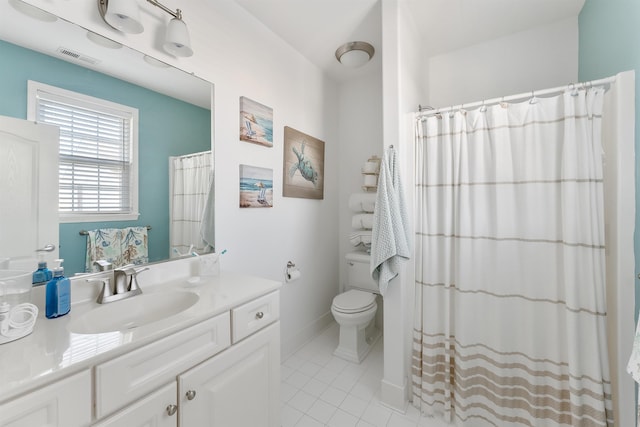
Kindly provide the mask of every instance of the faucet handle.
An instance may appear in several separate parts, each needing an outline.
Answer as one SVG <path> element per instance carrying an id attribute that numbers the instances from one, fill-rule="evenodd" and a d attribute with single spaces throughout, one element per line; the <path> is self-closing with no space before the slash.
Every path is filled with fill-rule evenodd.
<path id="1" fill-rule="evenodd" d="M 129 284 L 129 291 L 138 291 L 142 292 L 137 282 L 137 275 L 142 272 L 149 270 L 149 266 L 144 268 L 137 269 L 131 268 L 128 270 L 128 274 L 132 275 Z"/>
<path id="2" fill-rule="evenodd" d="M 101 279 L 87 279 L 86 282 L 89 283 L 102 283 L 102 289 L 99 294 L 97 300 L 98 303 L 102 304 L 105 299 L 113 295 L 110 283 L 110 278 L 105 278 Z"/>

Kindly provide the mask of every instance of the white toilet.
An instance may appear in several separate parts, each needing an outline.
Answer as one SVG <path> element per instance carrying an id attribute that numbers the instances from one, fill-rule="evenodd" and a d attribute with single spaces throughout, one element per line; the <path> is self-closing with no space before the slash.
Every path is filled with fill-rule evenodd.
<path id="1" fill-rule="evenodd" d="M 372 278 L 369 271 L 370 255 L 362 252 L 353 252 L 346 255 L 348 266 L 346 291 L 336 296 L 333 300 L 331 311 L 340 328 L 339 344 L 333 354 L 348 361 L 359 363 L 364 359 L 381 335 L 380 329 L 376 325 L 375 321 L 377 309 L 376 297 L 379 290 L 377 284 Z"/>

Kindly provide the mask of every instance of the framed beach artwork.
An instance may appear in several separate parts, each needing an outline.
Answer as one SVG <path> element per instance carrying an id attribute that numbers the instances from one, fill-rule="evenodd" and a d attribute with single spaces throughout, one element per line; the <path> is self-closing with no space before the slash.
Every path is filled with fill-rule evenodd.
<path id="1" fill-rule="evenodd" d="M 264 168 L 246 165 L 239 165 L 239 185 L 240 195 L 239 208 L 252 208 L 273 207 L 273 170 L 268 168 Z"/>
<path id="2" fill-rule="evenodd" d="M 283 188 L 283 197 L 291 197 L 317 199 L 323 199 L 324 175 L 324 142 L 311 136 L 289 127 L 284 127 Z"/>
<path id="3" fill-rule="evenodd" d="M 273 147 L 273 109 L 243 96 L 240 96 L 240 138 L 241 140 L 269 147 Z"/>

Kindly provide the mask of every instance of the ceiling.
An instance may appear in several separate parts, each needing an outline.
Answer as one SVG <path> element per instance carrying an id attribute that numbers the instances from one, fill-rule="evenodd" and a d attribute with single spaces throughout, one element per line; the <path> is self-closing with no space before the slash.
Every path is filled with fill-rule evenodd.
<path id="1" fill-rule="evenodd" d="M 234 0 L 241 6 L 308 59 L 338 81 L 356 76 L 380 65 L 382 39 L 381 0 Z M 413 19 L 422 42 L 423 55 L 431 56 L 459 49 L 468 46 L 578 15 L 586 0 L 397 0 L 400 7 L 405 8 Z M 372 62 L 366 66 L 355 70 L 345 68 L 336 61 L 334 52 L 341 44 L 358 40 L 367 41 L 374 45 L 376 53 Z"/>

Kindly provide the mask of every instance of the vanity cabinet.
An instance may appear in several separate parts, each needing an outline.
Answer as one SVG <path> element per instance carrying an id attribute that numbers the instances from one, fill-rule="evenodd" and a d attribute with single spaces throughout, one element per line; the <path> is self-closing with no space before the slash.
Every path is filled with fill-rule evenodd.
<path id="1" fill-rule="evenodd" d="M 175 379 L 177 375 L 230 346 L 230 317 L 228 311 L 196 325 L 137 349 L 95 367 L 96 409 L 96 418 L 102 418 L 138 399 L 156 390 L 163 385 Z"/>
<path id="2" fill-rule="evenodd" d="M 32 427 L 36 426 L 59 427 L 83 427 L 89 425 L 91 421 L 91 374 L 88 369 L 79 373 L 0 405 L 0 426 L 7 427 Z"/>
<path id="3" fill-rule="evenodd" d="M 96 419 L 105 419 L 94 425 L 101 427 L 175 426 L 198 427 L 278 427 L 280 423 L 280 345 L 279 292 L 273 292 L 238 306 L 211 319 L 99 365 L 95 367 L 96 407 Z M 167 381 L 171 382 L 155 391 Z"/>
<path id="4" fill-rule="evenodd" d="M 130 405 L 126 408 L 105 420 L 94 425 L 94 427 L 147 427 L 151 426 L 160 427 L 177 427 L 177 387 L 174 381 L 159 390 Z"/>
<path id="5" fill-rule="evenodd" d="M 68 330 L 68 322 L 76 312 L 56 322 L 44 323 L 31 336 L 31 340 L 9 344 L 15 352 L 9 355 L 15 359 L 28 352 L 35 357 L 25 362 L 31 373 L 41 368 L 40 375 L 25 373 L 23 382 L 7 393 L 6 382 L 0 381 L 0 427 L 149 427 L 280 427 L 280 357 L 279 282 L 228 273 L 207 287 L 195 288 L 200 300 L 186 313 L 131 332 L 77 336 Z M 46 348 L 48 336 L 63 336 L 60 347 L 53 350 L 57 354 L 81 354 L 92 349 L 102 350 L 91 356 L 66 361 L 65 367 L 43 353 L 20 345 L 27 342 L 35 348 Z M 8 364 L 0 364 L 0 378 L 18 377 L 17 373 L 10 372 Z"/>
<path id="6" fill-rule="evenodd" d="M 244 427 L 279 427 L 280 394 L 279 396 L 280 373 L 279 322 L 276 322 L 214 357 L 204 362 L 178 377 L 179 415 L 179 426 Z"/>

